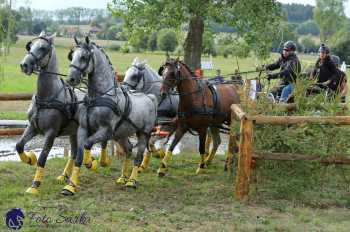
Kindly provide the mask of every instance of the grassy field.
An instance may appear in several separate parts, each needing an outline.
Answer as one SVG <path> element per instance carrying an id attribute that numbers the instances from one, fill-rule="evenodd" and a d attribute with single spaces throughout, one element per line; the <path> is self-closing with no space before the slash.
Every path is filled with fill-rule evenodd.
<path id="1" fill-rule="evenodd" d="M 53 220 L 62 219 L 60 215 L 73 217 L 85 212 L 86 217 L 90 218 L 90 223 L 86 225 L 48 223 L 34 220 L 27 215 L 22 232 L 37 231 L 153 231 L 336 231 L 347 231 L 350 227 L 350 213 L 349 182 L 343 189 L 344 181 L 339 175 L 338 171 L 331 167 L 322 170 L 322 182 L 319 177 L 315 178 L 315 169 L 297 169 L 297 163 L 280 166 L 280 169 L 268 170 L 271 163 L 258 163 L 258 168 L 254 171 L 251 197 L 246 203 L 240 203 L 233 200 L 233 181 L 234 177 L 223 171 L 224 157 L 220 156 L 205 174 L 198 176 L 194 174 L 198 160 L 198 156 L 193 154 L 184 154 L 175 157 L 172 163 L 169 175 L 161 180 L 156 175 L 157 160 L 152 161 L 150 170 L 140 176 L 141 185 L 137 190 L 125 189 L 114 184 L 114 179 L 119 175 L 120 167 L 120 162 L 114 161 L 110 168 L 99 169 L 98 173 L 90 173 L 84 168 L 82 172 L 81 183 L 76 196 L 72 197 L 63 197 L 59 193 L 63 185 L 55 184 L 55 177 L 59 175 L 64 165 L 64 159 L 57 158 L 48 161 L 40 197 L 27 196 L 24 192 L 31 182 L 34 168 L 18 162 L 0 162 L 0 200 L 0 212 L 4 213 L 7 209 L 17 207 L 22 209 L 33 218 L 33 211 L 36 219 L 45 215 Z M 0 222 L 0 231 L 6 231 L 4 224 Z M 301 183 L 304 188 L 297 188 Z"/>

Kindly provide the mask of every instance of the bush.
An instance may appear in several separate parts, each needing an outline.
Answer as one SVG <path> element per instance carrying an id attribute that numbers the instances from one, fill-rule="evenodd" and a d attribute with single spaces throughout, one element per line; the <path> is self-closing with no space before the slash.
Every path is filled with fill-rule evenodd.
<path id="1" fill-rule="evenodd" d="M 124 53 L 130 53 L 130 49 L 131 50 L 129 45 L 127 44 L 129 43 L 125 43 L 121 48 L 121 52 Z"/>
<path id="2" fill-rule="evenodd" d="M 121 50 L 121 46 L 118 44 L 112 44 L 107 48 L 113 51 L 120 51 Z"/>

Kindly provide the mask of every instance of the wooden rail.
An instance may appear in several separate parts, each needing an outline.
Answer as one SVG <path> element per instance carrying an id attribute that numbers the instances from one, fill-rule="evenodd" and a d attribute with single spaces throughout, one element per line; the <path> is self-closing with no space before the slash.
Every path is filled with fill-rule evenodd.
<path id="1" fill-rule="evenodd" d="M 0 94 L 0 101 L 13 101 L 28 100 L 28 101 L 32 99 L 33 94 L 31 93 L 17 93 L 15 94 Z"/>
<path id="2" fill-rule="evenodd" d="M 316 161 L 325 164 L 345 164 L 350 165 L 350 158 L 344 155 L 340 155 L 338 154 L 325 157 L 318 155 L 310 155 L 286 153 L 253 152 L 253 128 L 254 124 L 288 125 L 291 124 L 320 124 L 343 125 L 350 125 L 350 116 L 271 116 L 257 115 L 253 116 L 247 115 L 239 106 L 235 104 L 231 106 L 231 123 L 236 119 L 240 119 L 240 138 L 237 159 L 237 168 L 235 184 L 235 199 L 240 200 L 244 200 L 248 196 L 251 171 L 251 165 L 252 159 L 267 160 L 292 161 L 298 160 L 309 161 Z M 236 136 L 232 128 L 231 128 L 229 146 L 228 157 L 229 158 L 233 159 L 233 149 L 232 144 L 236 143 Z"/>

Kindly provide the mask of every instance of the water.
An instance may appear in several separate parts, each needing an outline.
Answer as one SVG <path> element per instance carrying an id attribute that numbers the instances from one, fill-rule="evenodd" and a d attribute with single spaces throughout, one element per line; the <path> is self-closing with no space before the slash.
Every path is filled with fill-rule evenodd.
<path id="1" fill-rule="evenodd" d="M 15 147 L 16 142 L 19 140 L 20 136 L 16 136 L 12 137 L 0 137 L 0 161 L 20 161 L 19 157 L 16 152 Z M 181 143 L 176 146 L 174 150 L 174 154 L 178 154 L 182 151 L 198 153 L 198 137 L 193 136 L 189 134 L 186 134 L 181 141 Z M 65 147 L 69 148 L 69 139 L 64 137 L 62 138 L 57 138 L 54 145 L 51 150 L 48 159 L 64 156 L 64 149 Z M 30 150 L 35 152 L 36 156 L 38 157 L 44 144 L 44 140 L 42 136 L 38 136 L 31 141 L 26 145 L 26 151 Z M 222 155 L 226 153 L 228 142 L 228 135 L 221 135 L 222 141 L 217 153 Z M 98 156 L 100 149 L 100 145 L 95 145 L 92 149 L 92 155 Z"/>

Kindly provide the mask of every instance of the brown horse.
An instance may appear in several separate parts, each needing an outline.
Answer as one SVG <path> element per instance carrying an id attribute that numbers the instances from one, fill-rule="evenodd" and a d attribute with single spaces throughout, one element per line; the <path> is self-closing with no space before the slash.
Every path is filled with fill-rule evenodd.
<path id="1" fill-rule="evenodd" d="M 167 94 L 171 88 L 177 87 L 180 96 L 178 118 L 178 125 L 175 133 L 175 137 L 161 163 L 158 173 L 159 176 L 164 176 L 167 170 L 168 164 L 172 156 L 173 149 L 187 131 L 193 132 L 194 131 L 199 134 L 199 151 L 201 156 L 201 160 L 198 168 L 196 172 L 198 174 L 202 172 L 215 155 L 217 147 L 220 142 L 219 128 L 224 124 L 230 124 L 231 115 L 230 106 L 240 102 L 239 96 L 235 87 L 231 84 L 211 84 L 204 80 L 198 79 L 184 63 L 178 60 L 172 59 L 168 59 L 164 65 L 159 70 L 159 74 L 163 76 L 163 83 L 161 89 L 161 94 Z M 211 130 L 213 141 L 217 146 L 213 148 L 209 155 L 205 156 L 205 144 L 208 127 L 215 128 Z"/>

